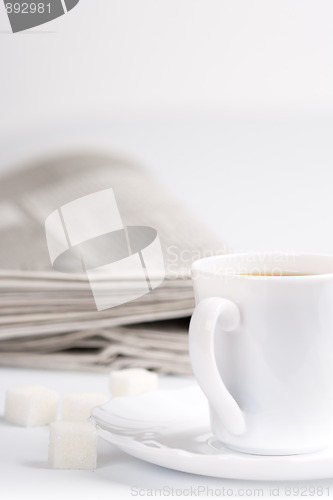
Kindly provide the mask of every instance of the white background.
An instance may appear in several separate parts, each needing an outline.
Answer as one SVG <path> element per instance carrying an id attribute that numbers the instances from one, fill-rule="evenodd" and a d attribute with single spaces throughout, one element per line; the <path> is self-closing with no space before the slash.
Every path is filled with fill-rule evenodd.
<path id="1" fill-rule="evenodd" d="M 2 130 L 14 130 L 18 125 L 60 119 L 77 114 L 84 117 L 88 114 L 142 111 L 146 113 L 152 112 L 188 110 L 213 111 L 229 109 L 274 110 L 306 109 L 325 111 L 333 109 L 332 25 L 333 9 L 331 0 L 255 0 L 80 0 L 79 4 L 65 16 L 28 32 L 13 35 L 4 33 L 10 29 L 4 8 L 0 8 L 1 52 L 1 111 L 7 119 L 1 123 Z"/>
<path id="2" fill-rule="evenodd" d="M 35 156 L 76 148 L 103 150 L 127 155 L 150 169 L 219 235 L 237 250 L 288 250 L 333 253 L 332 221 L 333 207 L 333 3 L 328 0 L 80 0 L 79 5 L 65 16 L 28 32 L 12 34 L 4 7 L 0 4 L 0 170 L 7 173 Z M 143 487 L 161 487 L 166 483 L 177 486 L 188 486 L 192 480 L 189 476 L 160 469 L 113 452 L 103 451 L 103 466 L 94 477 L 66 471 L 62 473 L 46 470 L 46 434 L 16 431 L 1 425 L 10 456 L 5 470 L 6 455 L 1 458 L 6 488 L 17 485 L 5 498 L 16 498 L 15 493 L 51 498 L 48 488 L 54 488 L 54 497 L 71 498 L 76 490 L 84 498 L 112 498 L 117 490 L 129 499 L 129 474 Z M 6 385 L 38 380 L 40 373 L 2 370 L 1 393 L 3 399 Z M 45 382 L 65 390 L 67 374 L 45 374 Z M 89 376 L 85 379 L 68 375 L 69 386 L 76 390 L 83 381 L 102 381 Z M 221 482 L 195 477 L 195 483 L 221 486 Z"/>
<path id="3" fill-rule="evenodd" d="M 80 0 L 79 5 L 65 16 L 33 30 L 12 35 L 4 8 L 0 8 L 0 55 L 1 67 L 0 90 L 0 165 L 3 170 L 13 169 L 17 162 L 46 152 L 75 147 L 95 147 L 126 155 L 151 169 L 209 225 L 236 250 L 289 250 L 333 253 L 333 240 L 331 236 L 333 143 L 333 7 L 330 0 L 232 0 Z"/>

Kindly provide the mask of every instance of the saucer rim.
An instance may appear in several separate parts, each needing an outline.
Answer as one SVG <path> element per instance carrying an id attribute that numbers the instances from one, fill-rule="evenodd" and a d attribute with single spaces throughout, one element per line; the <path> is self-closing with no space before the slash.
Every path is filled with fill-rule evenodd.
<path id="1" fill-rule="evenodd" d="M 110 428 L 111 424 L 104 420 L 103 415 L 112 417 L 112 398 L 109 402 L 94 409 L 89 420 L 96 425 L 101 438 L 117 447 L 129 455 L 149 463 L 172 470 L 203 476 L 228 479 L 269 481 L 302 480 L 316 480 L 333 478 L 333 443 L 328 445 L 325 449 L 315 452 L 290 455 L 264 455 L 244 453 L 224 447 L 221 453 L 211 454 L 202 454 L 181 448 L 155 447 L 149 446 L 142 440 L 128 436 L 121 436 L 114 434 Z M 181 391 L 186 395 L 195 385 L 184 388 L 167 390 L 157 389 L 127 399 L 133 403 L 133 407 L 140 402 L 140 396 L 150 399 L 157 393 L 170 396 L 177 394 Z M 207 421 L 191 427 L 197 438 L 207 435 L 207 440 L 212 436 L 207 413 Z"/>

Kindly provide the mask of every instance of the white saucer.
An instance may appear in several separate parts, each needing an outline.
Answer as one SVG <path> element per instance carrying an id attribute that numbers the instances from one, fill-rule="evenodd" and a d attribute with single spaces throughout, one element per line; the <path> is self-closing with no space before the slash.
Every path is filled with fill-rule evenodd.
<path id="1" fill-rule="evenodd" d="M 97 424 L 101 437 L 114 444 L 127 453 L 148 462 L 176 470 L 191 473 L 222 478 L 253 480 L 309 480 L 329 478 L 333 477 L 333 444 L 325 450 L 311 454 L 284 456 L 262 456 L 238 453 L 229 449 L 215 441 L 209 430 L 209 419 L 207 401 L 197 385 L 178 390 L 153 391 L 132 397 L 114 398 L 106 404 L 93 410 L 91 419 Z"/>

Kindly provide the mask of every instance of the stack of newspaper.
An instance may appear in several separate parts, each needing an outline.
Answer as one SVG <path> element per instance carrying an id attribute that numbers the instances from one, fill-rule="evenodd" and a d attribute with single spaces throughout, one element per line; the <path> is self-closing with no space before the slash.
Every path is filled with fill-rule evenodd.
<path id="1" fill-rule="evenodd" d="M 190 264 L 197 258 L 227 252 L 226 246 L 210 233 L 180 204 L 176 201 L 146 172 L 126 161 L 105 155 L 87 154 L 73 154 L 36 161 L 17 172 L 0 179 L 0 365 L 59 369 L 106 370 L 128 367 L 142 367 L 165 373 L 187 374 L 191 372 L 188 354 L 187 333 L 189 317 L 193 310 L 194 302 L 190 274 Z M 88 195 L 112 188 L 125 226 L 148 226 L 156 229 L 161 245 L 165 269 L 165 278 L 160 285 L 130 301 L 122 301 L 120 297 L 135 286 L 136 277 L 127 275 L 114 281 L 107 292 L 114 295 L 116 306 L 98 310 L 87 274 L 83 271 L 65 272 L 52 267 L 45 231 L 45 222 L 49 215 L 63 206 Z"/>

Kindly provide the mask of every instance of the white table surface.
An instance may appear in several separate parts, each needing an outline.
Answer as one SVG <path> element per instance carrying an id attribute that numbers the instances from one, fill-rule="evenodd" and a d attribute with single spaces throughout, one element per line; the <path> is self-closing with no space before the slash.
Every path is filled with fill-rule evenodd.
<path id="1" fill-rule="evenodd" d="M 146 165 L 164 184 L 175 192 L 209 226 L 237 250 L 289 250 L 333 253 L 332 221 L 333 149 L 332 134 L 333 118 L 323 116 L 240 116 L 224 114 L 216 117 L 169 117 L 93 119 L 84 124 L 74 121 L 33 130 L 20 131 L 0 137 L 0 171 L 5 172 L 14 168 L 16 163 L 47 152 L 86 148 L 120 152 Z M 269 489 L 275 487 L 283 498 L 285 484 L 257 483 L 207 478 L 164 469 L 130 457 L 105 442 L 100 444 L 98 468 L 94 472 L 51 470 L 47 462 L 48 428 L 25 429 L 9 425 L 0 419 L 0 498 L 8 500 L 25 498 L 56 499 L 88 498 L 93 499 L 133 498 L 132 486 L 139 498 L 151 497 L 153 489 L 174 488 L 173 498 L 189 496 L 191 486 L 194 497 L 199 488 L 228 489 L 224 496 L 270 497 Z M 107 377 L 102 375 L 0 368 L 0 414 L 2 414 L 6 388 L 20 384 L 40 383 L 53 388 L 62 393 L 69 391 L 107 391 Z M 174 387 L 189 383 L 188 379 L 165 377 L 161 379 L 161 387 Z M 333 497 L 333 482 L 324 480 L 314 484 L 330 487 Z M 154 497 L 168 496 L 157 492 Z M 314 483 L 302 482 L 303 487 Z"/>
<path id="2" fill-rule="evenodd" d="M 57 470 L 50 467 L 47 460 L 48 450 L 48 427 L 26 428 L 15 426 L 4 421 L 3 415 L 6 387 L 25 384 L 42 384 L 59 392 L 60 396 L 71 391 L 103 392 L 108 395 L 108 376 L 99 374 L 31 370 L 0 368 L 0 464 L 1 468 L 0 493 L 2 499 L 54 499 L 69 500 L 74 498 L 93 499 L 120 499 L 161 497 L 182 498 L 190 496 L 194 497 L 200 492 L 202 497 L 214 496 L 212 492 L 217 491 L 216 497 L 240 497 L 238 496 L 269 498 L 271 489 L 279 492 L 280 497 L 288 497 L 286 488 L 303 488 L 309 493 L 311 487 L 329 488 L 330 496 L 333 496 L 333 480 L 292 482 L 242 481 L 204 477 L 170 470 L 144 462 L 128 455 L 100 439 L 98 451 L 98 465 L 95 471 L 75 470 Z M 162 376 L 159 381 L 159 389 L 182 387 L 193 384 L 191 377 L 180 377 Z M 159 490 L 167 492 L 161 494 Z"/>

